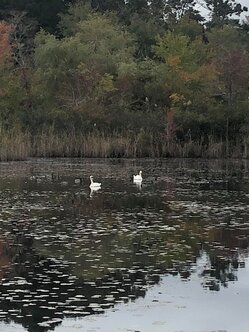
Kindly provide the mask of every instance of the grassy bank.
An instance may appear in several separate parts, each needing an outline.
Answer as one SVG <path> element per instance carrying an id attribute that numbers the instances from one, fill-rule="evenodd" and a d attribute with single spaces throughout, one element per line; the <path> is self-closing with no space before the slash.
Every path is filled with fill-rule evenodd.
<path id="1" fill-rule="evenodd" d="M 235 158 L 248 157 L 244 155 L 245 148 L 244 145 L 238 143 L 230 146 L 228 156 L 225 147 L 225 142 L 219 141 L 215 141 L 211 138 L 206 142 L 189 140 L 185 142 L 175 141 L 169 141 L 163 136 L 156 136 L 142 131 L 137 134 L 119 134 L 115 133 L 108 135 L 98 132 L 76 134 L 74 132 L 66 134 L 57 134 L 52 130 L 33 136 L 26 132 L 25 133 L 20 130 L 16 130 L 8 131 L 0 130 L 0 161 L 17 160 L 24 160 L 30 157 L 101 157 L 99 158 L 118 157 L 134 158 L 137 157 L 164 157 L 197 158 L 201 157 L 206 158 L 217 158 L 230 157 Z"/>

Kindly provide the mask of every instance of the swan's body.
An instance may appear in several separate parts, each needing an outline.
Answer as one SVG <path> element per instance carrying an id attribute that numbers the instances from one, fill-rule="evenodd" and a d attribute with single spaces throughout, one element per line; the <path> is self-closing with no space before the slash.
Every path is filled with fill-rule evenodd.
<path id="1" fill-rule="evenodd" d="M 91 180 L 90 187 L 91 189 L 96 190 L 100 189 L 101 185 L 101 183 L 95 182 L 93 180 L 93 176 L 90 176 L 90 182 Z"/>
<path id="2" fill-rule="evenodd" d="M 142 182 L 142 171 L 140 171 L 138 175 L 133 175 L 133 181 L 136 182 Z"/>
<path id="3" fill-rule="evenodd" d="M 142 181 L 134 181 L 134 183 L 137 189 L 140 191 L 142 190 Z"/>
<path id="4" fill-rule="evenodd" d="M 96 192 L 99 192 L 97 191 L 101 189 L 100 185 L 99 187 L 90 187 L 90 198 L 92 198 Z"/>

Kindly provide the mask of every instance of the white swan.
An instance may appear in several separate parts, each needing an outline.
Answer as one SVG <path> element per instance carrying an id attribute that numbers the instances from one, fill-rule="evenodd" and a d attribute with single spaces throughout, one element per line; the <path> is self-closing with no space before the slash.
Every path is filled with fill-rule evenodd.
<path id="1" fill-rule="evenodd" d="M 90 198 L 92 198 L 96 192 L 99 192 L 97 191 L 101 189 L 101 187 L 93 187 L 95 188 L 91 187 L 90 190 Z"/>
<path id="2" fill-rule="evenodd" d="M 142 190 L 142 181 L 134 181 L 134 183 L 137 189 L 140 191 Z"/>
<path id="3" fill-rule="evenodd" d="M 136 182 L 142 182 L 142 171 L 140 171 L 138 175 L 133 175 L 133 181 Z"/>
<path id="4" fill-rule="evenodd" d="M 95 182 L 93 182 L 93 176 L 90 176 L 90 182 L 91 180 L 90 187 L 92 189 L 96 189 L 94 190 L 100 189 L 101 185 L 101 183 Z"/>

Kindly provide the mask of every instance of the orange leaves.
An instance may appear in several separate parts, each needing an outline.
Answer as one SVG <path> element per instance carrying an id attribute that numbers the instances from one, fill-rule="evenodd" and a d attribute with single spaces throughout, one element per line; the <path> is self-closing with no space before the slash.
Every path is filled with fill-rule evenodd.
<path id="1" fill-rule="evenodd" d="M 0 66 L 5 64 L 7 59 L 10 57 L 11 45 L 10 47 L 9 37 L 11 29 L 11 26 L 6 23 L 7 22 L 2 21 L 2 23 L 0 20 Z M 0 88 L 0 97 L 4 97 L 6 94 L 7 93 L 5 88 L 2 85 Z"/>
<path id="2" fill-rule="evenodd" d="M 9 39 L 11 28 L 11 26 L 5 22 L 3 21 L 1 22 L 0 23 L 0 64 L 4 63 L 6 60 L 10 55 L 11 47 Z"/>

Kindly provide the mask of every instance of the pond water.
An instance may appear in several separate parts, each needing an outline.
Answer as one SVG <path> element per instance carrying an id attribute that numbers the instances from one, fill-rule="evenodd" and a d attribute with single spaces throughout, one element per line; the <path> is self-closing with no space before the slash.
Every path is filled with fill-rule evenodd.
<path id="1" fill-rule="evenodd" d="M 163 160 L 141 159 L 137 160 L 107 159 L 54 159 L 46 160 L 32 159 L 25 162 L 0 163 L 0 332 L 40 332 L 52 330 L 59 332 L 93 331 L 108 332 L 124 331 L 157 332 L 247 332 L 249 324 L 249 257 L 248 253 L 249 235 L 249 169 L 246 161 L 192 160 Z M 89 175 L 94 175 L 94 180 L 102 183 L 102 188 L 96 192 L 89 189 Z M 132 175 L 137 173 L 143 171 L 143 182 L 141 186 L 132 183 Z"/>

